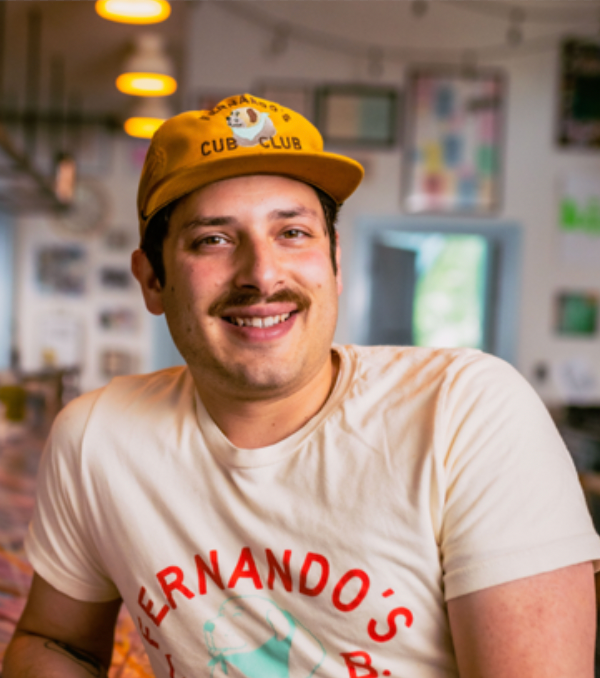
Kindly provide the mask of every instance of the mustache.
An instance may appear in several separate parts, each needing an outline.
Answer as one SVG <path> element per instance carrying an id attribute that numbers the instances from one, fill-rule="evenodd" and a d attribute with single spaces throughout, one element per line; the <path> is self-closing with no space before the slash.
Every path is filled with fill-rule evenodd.
<path id="1" fill-rule="evenodd" d="M 251 306 L 257 304 L 284 303 L 293 303 L 299 312 L 308 309 L 311 303 L 309 297 L 303 293 L 286 288 L 278 291 L 267 297 L 256 291 L 239 289 L 226 292 L 214 301 L 210 306 L 208 310 L 209 315 L 215 317 L 222 317 L 229 308 Z"/>

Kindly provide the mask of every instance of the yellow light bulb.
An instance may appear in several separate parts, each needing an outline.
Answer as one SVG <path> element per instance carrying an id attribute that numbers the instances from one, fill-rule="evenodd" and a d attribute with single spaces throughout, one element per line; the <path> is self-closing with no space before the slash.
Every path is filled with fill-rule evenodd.
<path id="1" fill-rule="evenodd" d="M 125 121 L 124 126 L 125 132 L 132 137 L 151 139 L 156 131 L 165 121 L 165 119 L 148 117 L 131 117 Z"/>
<path id="2" fill-rule="evenodd" d="M 95 6 L 96 12 L 102 17 L 109 20 L 125 23 L 140 24 L 148 24 L 157 23 L 165 20 L 170 16 L 171 10 L 170 3 L 166 0 L 97 0 Z"/>
<path id="3" fill-rule="evenodd" d="M 177 81 L 172 77 L 167 75 L 154 73 L 123 73 L 116 79 L 116 86 L 118 90 L 126 94 L 141 96 L 167 96 L 173 94 L 177 89 Z"/>

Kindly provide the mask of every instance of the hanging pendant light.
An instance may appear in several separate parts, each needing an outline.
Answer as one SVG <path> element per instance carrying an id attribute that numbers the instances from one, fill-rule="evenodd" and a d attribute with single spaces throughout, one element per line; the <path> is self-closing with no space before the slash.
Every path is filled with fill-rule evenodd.
<path id="1" fill-rule="evenodd" d="M 109 20 L 123 23 L 142 24 L 151 24 L 161 22 L 165 20 L 170 16 L 171 10 L 170 3 L 166 0 L 97 0 L 95 6 L 96 12 L 102 17 Z"/>
<path id="2" fill-rule="evenodd" d="M 165 99 L 161 98 L 147 98 L 137 99 L 132 107 L 130 117 L 124 122 L 124 130 L 130 136 L 140 138 L 151 138 L 156 131 L 168 118 L 172 116 L 172 112 Z"/>
<path id="3" fill-rule="evenodd" d="M 133 53 L 127 59 L 123 67 L 123 71 L 116 81 L 117 89 L 126 94 L 141 96 L 167 96 L 173 94 L 177 88 L 177 83 L 174 77 L 174 69 L 173 62 L 164 49 L 164 41 L 160 35 L 152 34 L 142 34 L 137 37 Z"/>

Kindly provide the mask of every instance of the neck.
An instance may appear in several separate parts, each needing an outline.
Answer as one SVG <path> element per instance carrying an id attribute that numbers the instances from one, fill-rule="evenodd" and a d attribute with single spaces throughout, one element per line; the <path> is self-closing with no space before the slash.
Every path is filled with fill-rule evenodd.
<path id="1" fill-rule="evenodd" d="M 333 390 L 339 369 L 339 356 L 333 351 L 331 357 L 316 376 L 300 388 L 289 394 L 253 400 L 234 397 L 229 393 L 206 389 L 201 379 L 194 379 L 198 393 L 208 413 L 231 443 L 237 447 L 247 449 L 254 449 L 272 445 L 288 437 L 300 429 L 321 410 Z"/>

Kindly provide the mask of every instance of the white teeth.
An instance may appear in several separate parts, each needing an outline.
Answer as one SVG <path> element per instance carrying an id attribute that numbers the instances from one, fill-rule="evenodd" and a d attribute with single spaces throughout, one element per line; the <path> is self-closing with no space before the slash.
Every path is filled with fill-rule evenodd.
<path id="1" fill-rule="evenodd" d="M 238 317 L 234 317 L 231 319 L 234 324 L 241 327 L 243 326 L 260 328 L 273 326 L 285 321 L 290 317 L 291 313 L 286 313 L 286 314 L 264 317 L 251 317 L 253 318 L 246 317 L 242 318 Z"/>

